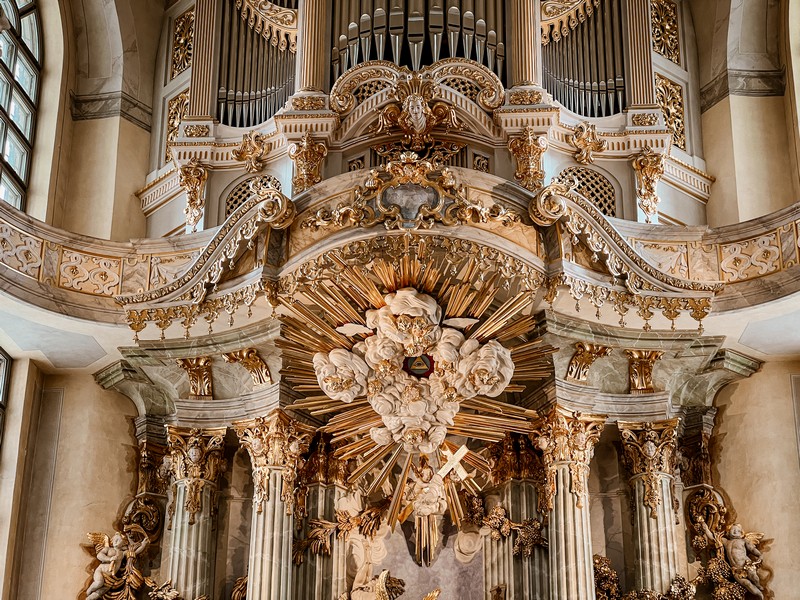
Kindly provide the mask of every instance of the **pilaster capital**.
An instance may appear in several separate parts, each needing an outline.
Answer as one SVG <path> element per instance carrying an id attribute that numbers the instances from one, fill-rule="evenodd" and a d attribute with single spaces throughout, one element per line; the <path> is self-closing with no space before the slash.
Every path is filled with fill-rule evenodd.
<path id="1" fill-rule="evenodd" d="M 264 500 L 268 499 L 268 488 L 270 469 L 280 469 L 283 481 L 281 498 L 286 505 L 287 514 L 292 514 L 296 503 L 295 490 L 299 470 L 303 463 L 303 456 L 308 450 L 315 429 L 297 422 L 280 409 L 275 409 L 268 416 L 240 421 L 233 423 L 241 444 L 248 452 L 253 468 L 254 490 L 254 503 L 258 512 L 262 510 Z"/>
<path id="2" fill-rule="evenodd" d="M 677 427 L 680 420 L 676 418 L 663 421 L 642 423 L 618 422 L 623 446 L 623 459 L 631 481 L 642 476 L 645 487 L 644 505 L 649 508 L 651 517 L 656 518 L 657 508 L 662 503 L 660 480 L 660 475 L 672 476 L 676 468 Z"/>

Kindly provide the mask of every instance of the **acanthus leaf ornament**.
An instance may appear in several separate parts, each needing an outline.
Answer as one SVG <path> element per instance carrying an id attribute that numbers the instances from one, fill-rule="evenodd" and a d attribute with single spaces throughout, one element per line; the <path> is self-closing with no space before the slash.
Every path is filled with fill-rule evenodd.
<path id="1" fill-rule="evenodd" d="M 611 353 L 611 347 L 583 342 L 577 342 L 575 352 L 570 360 L 565 378 L 567 381 L 586 382 L 588 375 L 588 371 L 592 364 L 599 358 L 607 356 Z"/>
<path id="2" fill-rule="evenodd" d="M 390 93 L 395 101 L 382 109 L 376 125 L 370 129 L 370 133 L 378 135 L 387 131 L 394 127 L 399 127 L 404 133 L 403 141 L 411 151 L 420 151 L 434 142 L 430 132 L 436 127 L 442 125 L 448 130 L 464 130 L 466 125 L 458 118 L 453 107 L 447 103 L 437 99 L 440 95 L 439 87 L 430 74 L 413 72 L 400 74 Z"/>
<path id="3" fill-rule="evenodd" d="M 289 146 L 289 156 L 295 163 L 295 175 L 292 181 L 295 193 L 299 193 L 321 181 L 320 167 L 323 160 L 328 154 L 327 145 L 322 141 L 316 142 L 308 130 L 299 142 L 293 143 Z"/>
<path id="4" fill-rule="evenodd" d="M 544 184 L 544 171 L 542 163 L 542 158 L 548 147 L 547 137 L 537 135 L 535 127 L 531 125 L 526 125 L 520 136 L 512 137 L 508 143 L 508 147 L 516 162 L 515 178 L 522 186 L 531 191 L 538 189 Z"/>
<path id="5" fill-rule="evenodd" d="M 677 436 L 676 431 L 679 419 L 671 419 L 666 421 L 640 423 L 618 422 L 623 446 L 623 456 L 625 465 L 631 480 L 641 477 L 644 483 L 644 492 L 643 503 L 649 510 L 651 518 L 656 518 L 658 506 L 662 504 L 660 477 L 672 477 L 676 467 Z"/>
<path id="6" fill-rule="evenodd" d="M 254 386 L 272 385 L 273 381 L 268 366 L 259 355 L 257 350 L 253 348 L 247 348 L 233 352 L 226 353 L 222 356 L 227 363 L 238 363 L 247 369 L 251 376 Z"/>
<path id="7" fill-rule="evenodd" d="M 572 191 L 576 185 L 576 181 L 574 180 L 564 183 L 552 182 L 538 191 L 530 202 L 528 209 L 529 215 L 534 222 L 539 226 L 546 227 L 551 225 L 566 215 L 567 211 L 566 198 Z"/>
<path id="8" fill-rule="evenodd" d="M 180 167 L 179 174 L 179 182 L 186 192 L 187 204 L 184 210 L 186 217 L 186 222 L 187 232 L 195 232 L 199 223 L 202 218 L 204 209 L 205 201 L 204 195 L 205 185 L 208 178 L 208 169 L 201 163 L 197 157 L 192 157 L 189 163 Z"/>
<path id="9" fill-rule="evenodd" d="M 632 159 L 632 164 L 636 177 L 636 189 L 639 206 L 645 214 L 646 222 L 650 223 L 657 210 L 660 199 L 657 193 L 657 185 L 664 173 L 666 155 L 646 146 L 641 152 Z"/>
<path id="10" fill-rule="evenodd" d="M 177 365 L 183 369 L 187 374 L 189 378 L 190 388 L 190 399 L 210 399 L 212 396 L 212 382 L 211 361 L 211 357 L 199 357 L 195 358 L 176 359 Z"/>
<path id="11" fill-rule="evenodd" d="M 646 394 L 654 392 L 653 383 L 653 370 L 655 362 L 663 356 L 664 352 L 662 351 L 626 349 L 625 353 L 629 361 L 629 371 L 630 393 L 635 394 Z"/>
<path id="12" fill-rule="evenodd" d="M 588 122 L 582 122 L 574 127 L 574 133 L 570 135 L 568 139 L 570 144 L 574 146 L 576 150 L 574 157 L 578 163 L 586 165 L 594 162 L 594 153 L 599 153 L 605 151 L 608 146 L 607 140 L 599 138 L 597 134 L 596 126 Z"/>
<path id="13" fill-rule="evenodd" d="M 267 136 L 254 131 L 251 131 L 244 135 L 240 144 L 231 154 L 234 159 L 245 163 L 245 170 L 250 173 L 259 173 L 265 166 L 267 157 L 272 148 L 272 143 L 268 141 Z"/>

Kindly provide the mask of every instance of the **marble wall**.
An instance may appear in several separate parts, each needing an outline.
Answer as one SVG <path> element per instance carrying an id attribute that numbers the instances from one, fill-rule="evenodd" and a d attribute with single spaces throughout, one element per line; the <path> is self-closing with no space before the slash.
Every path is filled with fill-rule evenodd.
<path id="1" fill-rule="evenodd" d="M 715 458 L 717 482 L 728 496 L 745 531 L 763 532 L 768 543 L 763 563 L 775 573 L 769 585 L 777 598 L 796 598 L 798 579 L 798 558 L 800 551 L 800 455 L 798 451 L 797 418 L 792 387 L 792 375 L 800 374 L 800 361 L 787 362 L 766 362 L 758 373 L 722 390 L 717 398 L 718 413 L 712 454 Z"/>

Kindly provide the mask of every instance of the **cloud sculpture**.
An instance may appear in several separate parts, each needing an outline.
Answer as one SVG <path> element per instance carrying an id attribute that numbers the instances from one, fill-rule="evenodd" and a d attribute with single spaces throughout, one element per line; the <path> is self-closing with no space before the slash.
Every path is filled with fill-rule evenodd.
<path id="1" fill-rule="evenodd" d="M 383 426 L 370 429 L 370 437 L 380 446 L 395 442 L 403 444 L 407 451 L 432 453 L 441 445 L 462 401 L 480 395 L 496 397 L 507 387 L 515 370 L 510 351 L 494 340 L 483 344 L 473 339 L 467 340 L 459 330 L 442 325 L 442 311 L 435 299 L 412 288 L 404 288 L 384 298 L 386 306 L 366 312 L 366 325 L 375 333 L 354 346 L 352 352 L 342 349 L 316 354 L 313 361 L 315 372 L 322 391 L 331 398 L 349 403 L 356 398 L 366 396 L 371 406 L 382 419 Z M 428 376 L 416 376 L 412 369 L 404 369 L 403 365 L 420 356 L 433 365 Z"/>

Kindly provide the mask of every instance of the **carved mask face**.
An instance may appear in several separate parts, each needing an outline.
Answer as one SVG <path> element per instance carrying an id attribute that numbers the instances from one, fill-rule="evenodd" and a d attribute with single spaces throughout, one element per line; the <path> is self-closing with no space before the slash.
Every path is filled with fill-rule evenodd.
<path id="1" fill-rule="evenodd" d="M 412 94 L 407 101 L 407 111 L 409 116 L 409 120 L 415 133 L 420 133 L 424 131 L 426 126 L 426 115 L 424 101 L 422 97 L 416 94 Z"/>

